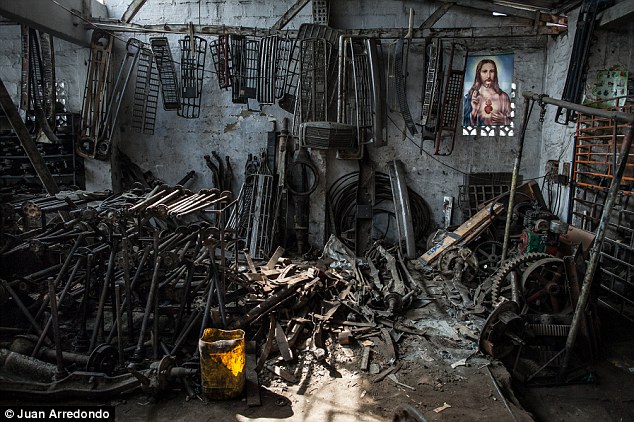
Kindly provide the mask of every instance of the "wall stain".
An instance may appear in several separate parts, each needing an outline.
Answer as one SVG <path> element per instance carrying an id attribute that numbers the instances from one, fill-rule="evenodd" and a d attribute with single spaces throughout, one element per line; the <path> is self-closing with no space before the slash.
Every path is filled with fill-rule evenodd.
<path id="1" fill-rule="evenodd" d="M 224 129 L 224 133 L 225 133 L 236 130 L 238 127 L 239 129 L 240 124 L 245 118 L 249 117 L 253 114 L 250 110 L 244 109 L 243 109 L 238 116 L 237 121 L 234 123 L 227 124 Z"/>

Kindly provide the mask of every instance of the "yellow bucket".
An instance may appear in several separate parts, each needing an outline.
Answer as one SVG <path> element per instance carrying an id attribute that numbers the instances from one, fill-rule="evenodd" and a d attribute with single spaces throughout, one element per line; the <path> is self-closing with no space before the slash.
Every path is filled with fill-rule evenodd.
<path id="1" fill-rule="evenodd" d="M 244 330 L 224 330 L 212 328 L 206 328 L 199 342 L 199 350 L 201 369 L 202 392 L 208 399 L 228 399 L 238 397 L 242 392 L 245 385 L 245 364 L 246 360 Z"/>

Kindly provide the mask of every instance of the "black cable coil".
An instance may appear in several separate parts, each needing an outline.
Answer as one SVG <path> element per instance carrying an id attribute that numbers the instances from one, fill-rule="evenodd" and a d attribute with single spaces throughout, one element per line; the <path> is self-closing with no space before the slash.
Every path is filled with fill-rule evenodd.
<path id="1" fill-rule="evenodd" d="M 347 246 L 354 248 L 353 241 L 341 234 L 355 230 L 355 226 L 357 191 L 359 172 L 352 172 L 342 176 L 333 183 L 328 192 L 328 200 L 331 213 L 331 231 L 339 237 Z M 416 243 L 424 243 L 431 226 L 431 214 L 428 204 L 421 196 L 408 187 L 408 193 L 415 238 Z M 389 176 L 378 171 L 375 175 L 375 204 L 373 204 L 373 215 L 388 214 L 388 232 L 390 219 L 395 218 L 394 212 L 378 207 L 382 202 L 393 202 L 393 196 Z"/>

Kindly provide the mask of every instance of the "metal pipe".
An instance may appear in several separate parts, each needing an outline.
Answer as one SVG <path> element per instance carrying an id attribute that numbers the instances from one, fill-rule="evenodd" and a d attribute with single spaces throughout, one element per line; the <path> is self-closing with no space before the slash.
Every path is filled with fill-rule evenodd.
<path id="1" fill-rule="evenodd" d="M 75 279 L 76 274 L 82 262 L 82 258 L 79 258 L 76 263 L 66 284 L 60 295 L 58 303 L 61 303 L 64 299 L 66 294 L 73 283 Z M 52 322 L 52 316 L 49 316 L 46 324 L 43 329 L 43 334 L 39 337 L 31 355 L 32 357 L 36 356 L 44 340 L 45 336 L 49 329 Z"/>
<path id="2" fill-rule="evenodd" d="M 510 235 L 512 216 L 513 215 L 514 201 L 523 150 L 526 130 L 530 113 L 529 104 L 532 109 L 531 100 L 529 97 L 525 97 L 523 108 L 523 119 L 519 137 L 518 140 L 518 150 L 515 158 L 509 195 L 509 201 L 507 207 L 507 215 L 505 227 L 503 247 L 501 257 L 501 262 L 504 262 L 507 256 L 510 242 Z"/>
<path id="3" fill-rule="evenodd" d="M 571 109 L 583 114 L 588 114 L 615 120 L 622 123 L 630 123 L 634 122 L 634 114 L 604 109 L 599 109 L 565 101 L 555 99 L 543 94 L 539 94 L 529 91 L 524 91 L 522 95 L 527 99 L 530 99 L 548 104 L 554 105 Z"/>
<path id="4" fill-rule="evenodd" d="M 630 115 L 629 124 L 622 145 L 618 164 L 611 183 L 603 210 L 599 225 L 596 231 L 594 243 L 590 253 L 590 257 L 583 281 L 580 296 L 573 317 L 570 330 L 566 341 L 564 362 L 561 371 L 561 375 L 565 372 L 570 362 L 571 355 L 571 351 L 575 344 L 578 333 L 585 314 L 585 310 L 590 294 L 592 282 L 597 268 L 611 213 L 616 201 L 619 188 L 626 166 L 632 142 L 632 137 L 634 133 L 634 115 Z"/>
<path id="5" fill-rule="evenodd" d="M 101 331 L 101 327 L 103 322 L 103 318 L 106 298 L 108 291 L 108 289 L 114 267 L 115 256 L 117 251 L 117 242 L 113 241 L 111 250 L 107 266 L 106 275 L 103 284 L 98 306 L 95 324 L 91 338 L 89 350 L 91 354 L 97 344 L 97 340 Z"/>
<path id="6" fill-rule="evenodd" d="M 55 350 L 57 369 L 56 376 L 60 379 L 67 374 L 64 364 L 62 353 L 62 349 L 59 325 L 57 301 L 55 286 L 55 281 L 51 278 L 48 279 L 48 288 L 50 307 L 51 315 L 53 326 Z"/>

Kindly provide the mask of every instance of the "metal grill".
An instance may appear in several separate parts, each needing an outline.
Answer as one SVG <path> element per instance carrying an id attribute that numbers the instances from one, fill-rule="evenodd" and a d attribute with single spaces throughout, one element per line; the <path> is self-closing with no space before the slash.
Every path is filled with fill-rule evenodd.
<path id="1" fill-rule="evenodd" d="M 178 42 L 181 49 L 181 106 L 177 115 L 187 118 L 198 118 L 200 115 L 200 108 L 204 76 L 205 60 L 207 48 L 207 41 L 199 36 L 186 36 Z"/>
<path id="2" fill-rule="evenodd" d="M 412 118 L 407 99 L 406 90 L 407 67 L 408 53 L 404 46 L 405 44 L 404 40 L 401 36 L 397 42 L 395 49 L 394 61 L 395 83 L 395 89 L 399 107 L 399 109 L 409 132 L 414 135 L 418 132 Z"/>
<path id="3" fill-rule="evenodd" d="M 328 121 L 328 72 L 330 56 L 332 48 L 324 39 L 307 39 L 301 41 L 299 100 L 296 104 L 296 108 L 294 119 L 293 131 L 297 135 L 300 123 L 311 121 Z"/>
<path id="4" fill-rule="evenodd" d="M 372 59 L 368 53 L 370 44 L 366 42 L 366 38 L 342 35 L 339 40 L 337 100 L 337 121 L 354 126 L 357 132 L 356 137 L 358 148 L 354 151 L 338 151 L 338 158 L 345 159 L 358 159 L 362 152 L 362 145 L 370 139 L 373 133 L 374 117 L 374 100 L 377 87 L 371 67 Z"/>
<path id="5" fill-rule="evenodd" d="M 421 125 L 425 126 L 429 124 L 435 127 L 436 123 L 433 115 L 431 114 L 435 111 L 433 105 L 438 103 L 438 95 L 439 91 L 438 86 L 439 77 L 441 66 L 441 58 L 439 44 L 440 42 L 438 38 L 434 38 L 428 47 L 427 52 L 428 60 L 426 74 L 424 95 L 423 96 L 423 103 L 421 113 Z"/>
<path id="6" fill-rule="evenodd" d="M 463 221 L 467 220 L 478 212 L 482 208 L 483 204 L 500 195 L 510 190 L 511 180 L 512 173 L 501 172 L 493 173 L 469 173 L 464 176 L 464 184 L 459 186 L 459 206 L 462 212 Z M 518 184 L 522 183 L 522 177 L 518 175 Z"/>
<path id="7" fill-rule="evenodd" d="M 338 31 L 332 28 L 323 25 L 307 24 L 301 24 L 297 37 L 288 58 L 287 71 L 285 76 L 283 92 L 280 98 L 279 103 L 280 107 L 289 112 L 293 113 L 295 109 L 295 104 L 300 78 L 301 41 L 307 39 L 315 39 L 320 38 L 324 39 L 332 45 L 336 43 L 339 35 Z"/>
<path id="8" fill-rule="evenodd" d="M 260 41 L 259 52 L 259 72 L 257 80 L 257 99 L 260 104 L 272 104 L 275 102 L 276 86 L 276 74 L 278 59 L 278 37 L 276 36 L 263 37 Z"/>
<path id="9" fill-rule="evenodd" d="M 247 248 L 251 256 L 256 259 L 263 259 L 269 256 L 272 248 L 272 244 L 276 198 L 276 190 L 274 184 L 274 178 L 268 167 L 266 155 L 264 152 L 259 159 L 250 154 L 245 169 L 245 181 L 242 187 L 234 213 L 229 217 L 229 227 L 235 230 L 238 237 L 244 242 L 243 246 Z"/>
<path id="10" fill-rule="evenodd" d="M 276 66 L 275 97 L 277 99 L 281 99 L 284 95 L 285 83 L 288 73 L 290 58 L 294 43 L 294 39 L 282 38 L 277 41 L 277 56 L 275 66 Z"/>
<path id="11" fill-rule="evenodd" d="M 221 35 L 217 39 L 210 42 L 210 50 L 219 86 L 222 89 L 227 89 L 231 86 L 232 74 L 232 64 L 230 46 L 230 35 Z"/>
<path id="12" fill-rule="evenodd" d="M 607 196 L 608 191 L 617 163 L 617 153 L 624 139 L 625 124 L 617 124 L 613 120 L 579 113 L 577 120 L 573 169 L 573 178 L 575 186 L 569 219 L 574 226 L 590 231 L 597 230 Z M 611 213 L 600 255 L 600 265 L 598 271 L 600 275 L 602 293 L 599 298 L 599 303 L 615 310 L 634 322 L 634 153 L 630 151 L 615 205 Z M 627 107 L 618 111 L 632 112 Z"/>
<path id="13" fill-rule="evenodd" d="M 332 148 L 339 149 L 348 149 L 356 147 L 356 134 L 357 130 L 355 126 L 343 123 L 327 122 L 308 122 L 300 125 L 300 141 L 303 146 L 318 149 L 328 149 Z"/>
<path id="14" fill-rule="evenodd" d="M 251 40 L 241 36 L 231 36 L 230 41 L 230 47 L 233 70 L 232 79 L 232 102 L 237 103 L 246 103 L 249 98 L 256 98 L 258 85 L 259 59 L 259 41 Z"/>
<path id="15" fill-rule="evenodd" d="M 30 67 L 30 46 L 29 35 L 30 31 L 29 26 L 21 25 L 21 46 L 22 50 L 21 61 L 21 87 L 20 108 L 24 110 L 28 110 L 30 105 L 29 83 Z"/>
<path id="16" fill-rule="evenodd" d="M 154 58 L 152 52 L 146 48 L 142 48 L 140 52 L 137 69 L 132 116 L 132 126 L 135 131 L 145 134 L 153 134 L 154 130 L 156 117 L 160 83 L 157 69 L 154 65 Z"/>
<path id="17" fill-rule="evenodd" d="M 150 38 L 151 47 L 154 54 L 161 86 L 163 102 L 163 106 L 165 110 L 178 110 L 180 107 L 180 95 L 176 70 L 168 40 L 166 37 Z"/>
<path id="18" fill-rule="evenodd" d="M 439 126 L 436 132 L 435 147 L 434 155 L 450 155 L 453 151 L 458 122 L 458 117 L 462 101 L 462 94 L 465 72 L 467 53 L 467 49 L 466 45 L 455 43 L 451 43 L 450 60 L 448 66 L 448 72 L 443 101 L 440 108 Z"/>

